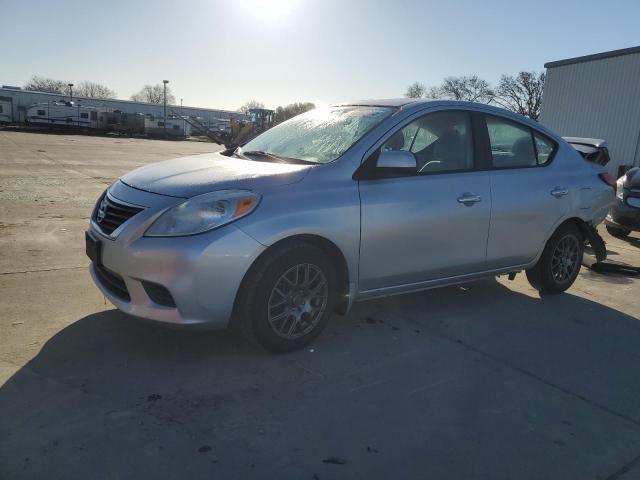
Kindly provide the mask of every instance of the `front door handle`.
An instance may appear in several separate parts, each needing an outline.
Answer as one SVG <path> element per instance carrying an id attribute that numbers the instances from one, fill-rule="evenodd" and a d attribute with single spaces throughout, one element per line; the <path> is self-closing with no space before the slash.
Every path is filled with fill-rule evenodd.
<path id="1" fill-rule="evenodd" d="M 481 196 L 479 195 L 468 193 L 464 193 L 457 199 L 458 203 L 464 204 L 466 206 L 471 206 L 481 201 Z"/>
<path id="2" fill-rule="evenodd" d="M 569 193 L 568 189 L 561 187 L 556 187 L 549 193 L 553 196 L 557 198 L 561 198 Z"/>

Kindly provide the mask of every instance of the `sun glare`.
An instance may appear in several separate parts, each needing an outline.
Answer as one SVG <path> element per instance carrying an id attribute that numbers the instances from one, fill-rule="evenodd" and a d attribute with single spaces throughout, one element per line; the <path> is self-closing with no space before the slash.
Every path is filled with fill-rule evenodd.
<path id="1" fill-rule="evenodd" d="M 268 21 L 272 21 L 284 19 L 290 16 L 292 12 L 298 4 L 300 0 L 240 0 L 239 2 L 245 11 L 257 17 Z"/>

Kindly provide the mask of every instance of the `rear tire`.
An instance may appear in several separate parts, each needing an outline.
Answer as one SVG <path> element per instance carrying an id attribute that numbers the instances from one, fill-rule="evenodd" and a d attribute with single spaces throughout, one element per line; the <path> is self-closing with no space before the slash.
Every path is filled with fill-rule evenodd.
<path id="1" fill-rule="evenodd" d="M 606 229 L 611 236 L 618 238 L 624 238 L 628 236 L 631 232 L 630 230 L 613 227 L 606 225 Z"/>
<path id="2" fill-rule="evenodd" d="M 564 292 L 573 284 L 581 268 L 584 246 L 584 240 L 578 227 L 572 223 L 567 223 L 560 226 L 548 241 L 542 254 L 536 265 L 531 269 L 526 271 L 527 278 L 533 287 L 542 293 L 549 294 L 556 294 Z"/>
<path id="3" fill-rule="evenodd" d="M 262 259 L 251 269 L 242 285 L 236 308 L 236 317 L 234 321 L 245 338 L 258 343 L 269 352 L 284 353 L 300 349 L 315 339 L 325 327 L 332 312 L 336 299 L 336 274 L 330 258 L 317 246 L 300 241 L 279 245 Z"/>

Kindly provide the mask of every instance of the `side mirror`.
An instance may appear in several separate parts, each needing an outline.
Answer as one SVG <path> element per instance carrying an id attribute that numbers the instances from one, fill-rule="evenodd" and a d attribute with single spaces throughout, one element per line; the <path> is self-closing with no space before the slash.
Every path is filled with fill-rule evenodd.
<path id="1" fill-rule="evenodd" d="M 417 161 L 413 153 L 407 151 L 395 150 L 387 150 L 385 151 L 381 151 L 378 157 L 376 164 L 377 168 L 404 169 L 410 169 L 417 170 Z"/>

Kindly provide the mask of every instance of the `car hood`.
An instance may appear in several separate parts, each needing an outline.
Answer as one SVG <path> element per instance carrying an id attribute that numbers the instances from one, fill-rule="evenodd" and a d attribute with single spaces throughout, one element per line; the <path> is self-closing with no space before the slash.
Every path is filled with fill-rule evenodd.
<path id="1" fill-rule="evenodd" d="M 238 188 L 256 190 L 280 186 L 300 181 L 313 166 L 306 165 L 264 162 L 224 156 L 218 153 L 212 153 L 178 158 L 141 167 L 123 176 L 120 181 L 134 188 L 153 193 L 175 197 L 186 198 L 216 190 Z"/>

